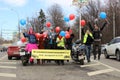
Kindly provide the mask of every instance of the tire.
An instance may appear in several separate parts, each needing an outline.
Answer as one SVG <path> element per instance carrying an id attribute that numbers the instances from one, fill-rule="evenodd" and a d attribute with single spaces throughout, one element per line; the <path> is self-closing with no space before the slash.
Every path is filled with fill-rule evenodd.
<path id="1" fill-rule="evenodd" d="M 8 56 L 8 60 L 11 60 L 13 58 L 10 56 Z"/>
<path id="2" fill-rule="evenodd" d="M 22 65 L 25 66 L 27 65 L 27 61 L 25 57 L 23 56 L 21 57 Z"/>
<path id="3" fill-rule="evenodd" d="M 118 50 L 116 53 L 116 58 L 119 62 L 120 60 L 120 52 Z"/>
<path id="4" fill-rule="evenodd" d="M 80 65 L 84 65 L 84 59 L 81 59 L 80 61 Z"/>
<path id="5" fill-rule="evenodd" d="M 105 49 L 104 54 L 105 58 L 108 59 L 109 57 L 109 55 L 108 55 L 106 50 Z"/>
<path id="6" fill-rule="evenodd" d="M 20 60 L 21 58 L 22 57 L 17 57 L 17 60 Z"/>

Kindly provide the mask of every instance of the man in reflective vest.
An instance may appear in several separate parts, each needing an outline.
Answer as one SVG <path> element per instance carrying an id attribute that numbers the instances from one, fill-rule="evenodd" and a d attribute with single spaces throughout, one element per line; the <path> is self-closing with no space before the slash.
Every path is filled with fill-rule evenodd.
<path id="1" fill-rule="evenodd" d="M 91 46 L 92 42 L 93 44 L 93 37 L 92 33 L 88 30 L 87 30 L 84 36 L 83 42 L 85 45 L 85 51 L 88 63 L 89 61 L 90 63 L 90 56 L 91 52 L 90 54 Z"/>
<path id="2" fill-rule="evenodd" d="M 57 49 L 65 49 L 65 38 L 59 35 L 56 40 L 57 45 Z M 60 65 L 60 64 L 64 65 L 64 60 L 57 60 L 57 64 Z"/>

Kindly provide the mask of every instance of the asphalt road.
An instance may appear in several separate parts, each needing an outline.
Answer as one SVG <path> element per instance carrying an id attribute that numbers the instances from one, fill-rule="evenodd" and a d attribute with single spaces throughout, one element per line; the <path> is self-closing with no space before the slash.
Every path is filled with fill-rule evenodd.
<path id="1" fill-rule="evenodd" d="M 0 80 L 120 80 L 120 62 L 116 61 L 115 58 L 109 59 L 105 59 L 102 54 L 101 59 L 100 61 L 96 60 L 92 60 L 91 63 L 89 63 L 85 62 L 85 65 L 81 65 L 73 63 L 72 61 L 68 62 L 64 63 L 66 64 L 62 66 L 62 65 L 59 66 L 54 63 L 55 62 L 49 63 L 48 63 L 41 65 L 33 64 L 35 65 L 29 65 L 25 67 L 23 66 L 22 65 L 20 60 L 15 60 L 17 59 L 12 60 L 8 60 L 7 57 L 6 53 L 0 53 Z"/>

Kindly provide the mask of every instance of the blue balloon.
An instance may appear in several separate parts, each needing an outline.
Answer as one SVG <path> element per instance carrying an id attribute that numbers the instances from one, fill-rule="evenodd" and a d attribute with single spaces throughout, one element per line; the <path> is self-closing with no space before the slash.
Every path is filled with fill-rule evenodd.
<path id="1" fill-rule="evenodd" d="M 101 17 L 99 18 L 105 19 L 107 16 L 105 12 L 101 12 L 99 16 Z"/>
<path id="2" fill-rule="evenodd" d="M 20 20 L 20 24 L 24 26 L 26 24 L 26 20 L 22 19 Z"/>
<path id="3" fill-rule="evenodd" d="M 60 36 L 64 37 L 66 33 L 64 32 L 66 31 L 61 31 L 60 34 Z"/>
<path id="4" fill-rule="evenodd" d="M 69 17 L 64 17 L 64 21 L 67 22 L 71 21 L 70 20 Z"/>

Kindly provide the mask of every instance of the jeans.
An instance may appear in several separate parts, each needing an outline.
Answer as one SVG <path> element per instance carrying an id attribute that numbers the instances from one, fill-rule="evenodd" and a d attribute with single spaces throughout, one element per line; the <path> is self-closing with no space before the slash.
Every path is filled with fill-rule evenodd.
<path id="1" fill-rule="evenodd" d="M 90 62 L 90 58 L 91 50 L 91 45 L 85 45 L 85 52 L 87 59 L 88 62 Z"/>

